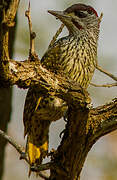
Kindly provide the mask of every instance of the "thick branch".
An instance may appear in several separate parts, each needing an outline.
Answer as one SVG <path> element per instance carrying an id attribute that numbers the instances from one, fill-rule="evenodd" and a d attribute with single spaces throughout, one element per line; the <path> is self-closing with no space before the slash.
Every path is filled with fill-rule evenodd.
<path id="1" fill-rule="evenodd" d="M 13 26 L 14 26 L 14 21 L 16 14 L 19 3 L 20 0 L 10 0 L 8 3 L 9 4 L 5 4 L 10 7 L 6 10 L 8 11 L 6 12 L 2 22 L 3 23 L 10 27 Z M 7 3 L 6 1 L 4 2 Z"/>
<path id="2" fill-rule="evenodd" d="M 79 102 L 81 106 L 83 106 L 87 103 L 88 105 L 90 102 L 90 98 L 88 97 L 88 93 L 84 90 L 76 83 L 75 82 L 68 79 L 64 76 L 64 74 L 57 75 L 49 71 L 43 67 L 42 66 L 38 58 L 36 57 L 35 61 L 30 62 L 29 60 L 22 62 L 15 61 L 13 60 L 5 61 L 7 68 L 8 66 L 7 76 L 4 82 L 1 76 L 0 82 L 1 80 L 0 84 L 3 86 L 16 85 L 21 88 L 28 88 L 32 86 L 38 86 L 37 90 L 43 89 L 47 93 L 49 93 L 55 95 L 55 94 L 59 97 L 65 100 L 69 103 L 71 103 L 71 99 L 73 103 L 77 103 Z M 75 92 L 73 96 L 71 92 Z M 77 94 L 75 98 L 75 93 Z"/>
<path id="3" fill-rule="evenodd" d="M 87 145 L 87 131 L 86 129 L 88 121 L 88 116 L 89 110 L 85 108 L 70 107 L 68 113 L 68 122 L 66 126 L 65 132 L 60 145 L 57 150 L 57 152 L 53 155 L 54 163 L 56 163 L 56 168 L 53 167 L 50 169 L 51 171 L 50 179 L 54 179 L 58 180 L 62 179 L 67 180 L 74 180 L 78 179 L 88 152 L 89 151 L 89 147 L 85 145 Z"/>
<path id="4" fill-rule="evenodd" d="M 79 176 L 85 161 L 87 155 L 93 145 L 99 138 L 108 133 L 113 131 L 113 130 L 117 129 L 117 99 L 116 99 L 111 102 L 112 103 L 95 108 L 89 110 L 85 108 L 81 108 L 79 109 L 70 107 L 69 109 L 68 122 L 66 126 L 65 133 L 62 140 L 61 144 L 58 148 L 56 153 L 53 155 L 54 163 L 56 163 L 57 168 L 52 167 L 51 170 L 51 174 L 50 179 L 56 178 L 54 179 L 59 180 L 59 179 L 70 180 L 74 180 L 78 179 Z"/>
<path id="5" fill-rule="evenodd" d="M 91 141 L 95 141 L 94 142 L 101 137 L 117 129 L 117 99 L 116 97 L 113 101 L 105 105 L 95 108 L 90 111 L 90 115 L 89 115 L 91 119 L 92 125 L 93 125 L 92 129 L 94 133 L 92 134 Z"/>

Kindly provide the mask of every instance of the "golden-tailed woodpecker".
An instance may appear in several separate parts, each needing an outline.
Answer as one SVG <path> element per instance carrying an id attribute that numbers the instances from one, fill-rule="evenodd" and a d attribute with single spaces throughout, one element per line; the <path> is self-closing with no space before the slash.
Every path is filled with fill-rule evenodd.
<path id="1" fill-rule="evenodd" d="M 99 32 L 99 27 L 100 21 L 97 12 L 91 6 L 83 4 L 75 4 L 63 11 L 47 11 L 53 15 L 63 23 L 67 28 L 69 33 L 68 35 L 57 40 L 45 53 L 41 60 L 42 65 L 52 72 L 59 73 L 63 71 L 66 76 L 79 83 L 83 88 L 87 88 L 91 80 L 94 73 L 95 68 L 97 59 L 97 44 Z M 26 99 L 25 104 L 23 121 L 24 119 L 24 134 L 27 135 L 27 151 L 29 159 L 31 165 L 38 165 L 42 163 L 43 158 L 47 155 L 48 149 L 48 145 L 49 127 L 52 121 L 55 121 L 61 118 L 64 114 L 67 108 L 66 104 L 63 100 L 56 97 L 45 94 L 40 91 L 40 93 L 36 91 L 36 87 L 32 87 L 34 88 L 29 88 Z"/>

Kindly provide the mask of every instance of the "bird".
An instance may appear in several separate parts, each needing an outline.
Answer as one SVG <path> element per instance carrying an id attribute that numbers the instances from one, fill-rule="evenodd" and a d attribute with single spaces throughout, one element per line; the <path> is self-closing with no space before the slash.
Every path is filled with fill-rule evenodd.
<path id="1" fill-rule="evenodd" d="M 62 22 L 66 27 L 68 31 L 68 35 L 61 38 L 57 39 L 53 45 L 49 47 L 41 59 L 41 63 L 43 67 L 56 74 L 62 72 L 71 79 L 77 83 L 81 84 L 81 87 L 87 89 L 88 85 L 89 85 L 91 80 L 94 73 L 97 62 L 97 51 L 99 34 L 100 24 L 100 20 L 98 15 L 95 9 L 89 5 L 79 3 L 73 5 L 62 11 L 58 11 L 50 10 L 48 12 Z M 26 153 L 28 154 L 30 165 L 31 166 L 35 165 L 36 166 L 40 165 L 48 153 L 49 135 L 49 128 L 52 122 L 60 119 L 64 115 L 67 110 L 67 106 L 66 102 L 59 98 L 55 96 L 49 95 L 44 92 L 40 90 L 40 92 L 36 91 L 37 87 L 35 86 L 29 88 L 26 98 L 24 109 L 23 119 L 24 125 L 24 136 L 28 135 L 27 136 Z"/>

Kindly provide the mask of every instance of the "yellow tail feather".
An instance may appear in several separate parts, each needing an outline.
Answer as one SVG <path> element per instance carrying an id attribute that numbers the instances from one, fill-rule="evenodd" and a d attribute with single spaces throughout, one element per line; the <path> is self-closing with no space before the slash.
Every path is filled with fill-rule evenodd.
<path id="1" fill-rule="evenodd" d="M 43 159 L 46 155 L 48 150 L 48 142 L 46 141 L 43 145 L 39 146 L 37 146 L 30 142 L 28 144 L 28 152 L 29 160 L 31 165 L 36 164 L 38 165 L 41 164 L 41 163 Z"/>
<path id="2" fill-rule="evenodd" d="M 41 146 L 37 145 L 36 145 L 33 143 L 32 142 L 30 136 L 28 136 L 27 147 L 27 151 L 29 159 L 30 165 L 30 166 L 34 165 L 36 166 L 41 164 L 43 159 L 47 155 L 48 149 L 48 141 L 45 141 Z M 28 174 L 29 178 L 31 174 L 31 170 L 29 168 L 29 176 Z"/>
<path id="3" fill-rule="evenodd" d="M 40 147 L 38 147 L 30 142 L 29 141 L 28 148 L 28 152 L 30 164 L 35 164 L 36 160 L 36 159 L 40 159 L 41 151 L 40 152 Z"/>

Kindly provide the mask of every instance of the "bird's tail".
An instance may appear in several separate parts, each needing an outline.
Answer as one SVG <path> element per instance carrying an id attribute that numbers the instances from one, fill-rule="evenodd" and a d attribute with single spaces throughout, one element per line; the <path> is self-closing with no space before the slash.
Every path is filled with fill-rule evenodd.
<path id="1" fill-rule="evenodd" d="M 37 128 L 30 132 L 30 134 L 28 134 L 27 138 L 27 142 L 26 151 L 28 155 L 30 164 L 30 166 L 36 166 L 41 164 L 43 159 L 44 159 L 48 152 L 49 136 L 48 138 L 49 130 L 50 122 L 48 121 L 43 121 L 38 125 L 41 126 Z M 29 173 L 29 177 L 30 175 L 31 170 Z"/>

